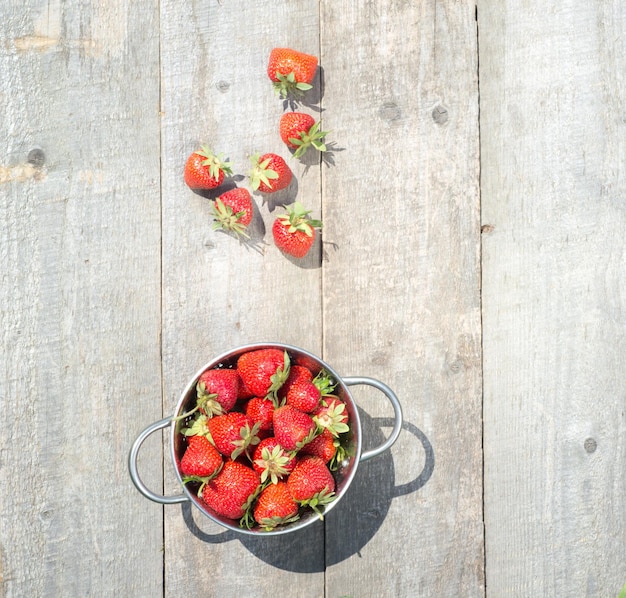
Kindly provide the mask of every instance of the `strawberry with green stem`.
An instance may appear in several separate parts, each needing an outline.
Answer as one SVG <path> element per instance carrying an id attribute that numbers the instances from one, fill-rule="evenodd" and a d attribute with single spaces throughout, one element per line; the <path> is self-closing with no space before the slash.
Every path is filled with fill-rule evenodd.
<path id="1" fill-rule="evenodd" d="M 204 503 L 217 514 L 235 520 L 243 517 L 261 490 L 260 477 L 252 468 L 237 461 L 230 460 L 225 462 L 222 469 L 217 476 L 208 482 L 204 487 L 200 496 Z"/>
<path id="2" fill-rule="evenodd" d="M 322 227 L 322 222 L 308 217 L 311 211 L 306 209 L 301 203 L 296 201 L 293 205 L 286 207 L 286 213 L 278 216 L 274 222 L 272 229 L 273 238 L 276 245 L 282 252 L 296 258 L 302 258 L 309 252 L 316 238 L 316 229 Z"/>
<path id="3" fill-rule="evenodd" d="M 194 152 L 189 156 L 185 164 L 184 171 L 184 180 L 191 190 L 210 190 L 219 187 L 223 182 L 226 175 L 232 175 L 231 163 L 224 160 L 222 154 L 217 155 L 209 148 L 204 144 L 201 149 Z"/>
<path id="4" fill-rule="evenodd" d="M 229 457 L 234 460 L 244 453 L 247 455 L 251 447 L 259 443 L 258 433 L 259 423 L 253 424 L 251 420 L 245 414 L 233 411 L 222 415 L 210 418 L 207 423 L 210 435 L 210 439 L 221 454 Z"/>
<path id="5" fill-rule="evenodd" d="M 193 435 L 188 438 L 188 444 L 186 449 L 180 462 L 180 470 L 183 476 L 183 483 L 196 482 L 202 484 L 196 493 L 201 494 L 206 483 L 216 476 L 222 468 L 223 464 L 223 459 L 221 455 L 210 441 L 204 435 Z"/>
<path id="6" fill-rule="evenodd" d="M 312 455 L 304 455 L 297 463 L 287 480 L 287 487 L 293 499 L 302 506 L 312 508 L 322 520 L 324 511 L 320 508 L 335 500 L 335 481 L 332 474 L 322 459 Z"/>
<path id="7" fill-rule="evenodd" d="M 287 112 L 282 115 L 279 126 L 279 131 L 282 141 L 291 149 L 295 149 L 294 158 L 300 158 L 311 146 L 322 153 L 328 150 L 323 140 L 329 131 L 320 131 L 321 123 L 316 121 L 313 117 L 307 114 L 299 112 Z"/>
<path id="8" fill-rule="evenodd" d="M 244 188 L 235 188 L 219 196 L 215 201 L 213 208 L 214 223 L 213 230 L 222 230 L 233 233 L 237 236 L 250 238 L 246 231 L 253 217 L 253 204 L 250 192 Z"/>
<path id="9" fill-rule="evenodd" d="M 312 83 L 317 70 L 318 60 L 315 56 L 288 48 L 273 48 L 270 53 L 267 70 L 268 76 L 272 82 L 275 90 L 281 98 L 286 98 L 291 96 L 300 97 L 307 91 L 312 89 Z"/>
<path id="10" fill-rule="evenodd" d="M 313 411 L 311 415 L 318 428 L 323 429 L 328 429 L 333 435 L 337 437 L 341 434 L 349 431 L 349 416 L 344 402 L 334 395 L 329 395 L 322 399 L 319 405 Z"/>
<path id="11" fill-rule="evenodd" d="M 279 349 L 271 348 L 249 350 L 238 357 L 237 368 L 241 379 L 246 386 L 255 396 L 272 398 L 288 378 L 290 367 L 290 359 L 288 353 Z"/>
<path id="12" fill-rule="evenodd" d="M 253 511 L 254 519 L 258 525 L 262 527 L 264 531 L 271 531 L 280 525 L 284 525 L 298 520 L 299 516 L 299 505 L 290 495 L 286 482 L 282 481 L 278 481 L 277 483 L 269 485 L 262 490 L 259 495 Z"/>
<path id="13" fill-rule="evenodd" d="M 268 437 L 260 442 L 257 446 L 254 452 L 252 461 L 254 470 L 261 476 L 261 483 L 277 483 L 278 480 L 286 477 L 292 472 L 296 462 L 295 454 L 291 451 L 287 451 L 283 448 L 275 437 Z"/>
<path id="14" fill-rule="evenodd" d="M 316 424 L 311 416 L 288 404 L 275 409 L 273 416 L 273 423 L 274 435 L 282 447 L 288 451 L 297 451 L 314 438 L 318 432 Z"/>
<path id="15" fill-rule="evenodd" d="M 287 188 L 293 179 L 293 174 L 290 168 L 282 157 L 277 154 L 269 152 L 262 155 L 256 154 L 251 157 L 252 167 L 249 173 L 250 184 L 253 190 L 268 194 Z"/>

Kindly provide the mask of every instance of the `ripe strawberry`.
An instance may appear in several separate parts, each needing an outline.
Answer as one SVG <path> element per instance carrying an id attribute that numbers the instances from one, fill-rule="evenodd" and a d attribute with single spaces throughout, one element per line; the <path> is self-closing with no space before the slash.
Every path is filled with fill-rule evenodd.
<path id="1" fill-rule="evenodd" d="M 313 382 L 320 391 L 322 397 L 329 395 L 333 392 L 337 384 L 332 375 L 324 369 L 321 369 L 318 373 L 313 380 Z"/>
<path id="2" fill-rule="evenodd" d="M 340 444 L 339 442 L 328 429 L 324 429 L 322 433 L 317 436 L 311 441 L 302 447 L 301 454 L 306 455 L 313 455 L 319 457 L 328 465 L 337 454 Z"/>
<path id="3" fill-rule="evenodd" d="M 289 451 L 298 450 L 305 444 L 314 438 L 317 430 L 316 424 L 309 415 L 287 404 L 278 408 L 274 411 L 273 417 L 274 435 L 282 447 Z"/>
<path id="4" fill-rule="evenodd" d="M 225 175 L 232 175 L 231 163 L 224 161 L 222 155 L 216 155 L 207 146 L 203 145 L 201 150 L 194 151 L 187 159 L 184 170 L 184 179 L 187 185 L 193 190 L 209 190 L 220 186 L 223 182 Z"/>
<path id="5" fill-rule="evenodd" d="M 287 476 L 292 472 L 296 462 L 295 454 L 284 449 L 275 437 L 268 437 L 260 442 L 254 451 L 253 460 L 253 468 L 261 477 L 261 482 L 264 483 L 270 478 L 271 483 L 276 483 L 279 479 Z"/>
<path id="6" fill-rule="evenodd" d="M 208 416 L 219 415 L 229 411 L 233 408 L 237 400 L 239 392 L 240 378 L 238 372 L 233 369 L 209 369 L 202 373 L 199 378 L 196 386 L 197 396 L 197 408 L 202 412 Z"/>
<path id="7" fill-rule="evenodd" d="M 273 48 L 270 53 L 267 71 L 269 77 L 274 83 L 274 88 L 282 99 L 292 95 L 302 95 L 304 91 L 310 90 L 318 65 L 318 57 L 287 48 Z"/>
<path id="8" fill-rule="evenodd" d="M 328 395 L 327 397 L 323 397 L 319 405 L 312 413 L 313 420 L 321 428 L 327 429 L 335 436 L 350 430 L 348 424 L 349 418 L 345 404 L 338 398 L 332 395 Z"/>
<path id="9" fill-rule="evenodd" d="M 232 519 L 238 519 L 242 517 L 260 490 L 260 476 L 249 467 L 239 462 L 230 460 L 225 462 L 223 468 L 217 476 L 206 484 L 202 491 L 201 496 L 206 505 L 219 515 Z"/>
<path id="10" fill-rule="evenodd" d="M 260 494 L 253 512 L 255 521 L 266 531 L 270 531 L 278 526 L 296 521 L 299 517 L 299 507 L 290 494 L 286 482 L 279 481 L 264 488 Z"/>
<path id="11" fill-rule="evenodd" d="M 267 153 L 260 156 L 256 154 L 251 159 L 253 166 L 249 174 L 250 180 L 250 184 L 253 190 L 257 190 L 263 193 L 272 193 L 286 188 L 291 182 L 293 177 L 293 173 L 283 158 L 275 153 Z"/>
<path id="12" fill-rule="evenodd" d="M 264 397 L 254 397 L 247 402 L 245 406 L 245 414 L 251 419 L 253 423 L 259 423 L 259 432 L 268 432 L 272 429 L 273 423 L 273 418 L 274 404 L 271 400 Z"/>
<path id="13" fill-rule="evenodd" d="M 322 459 L 316 456 L 304 455 L 297 463 L 287 480 L 288 489 L 293 499 L 303 506 L 310 506 L 323 519 L 323 512 L 318 508 L 331 502 L 335 497 L 335 481 L 330 471 Z"/>
<path id="14" fill-rule="evenodd" d="M 300 381 L 309 381 L 313 380 L 313 375 L 310 369 L 301 365 L 295 364 L 291 366 L 288 378 L 277 392 L 277 396 L 284 403 L 288 391 L 291 386 Z"/>
<path id="15" fill-rule="evenodd" d="M 205 436 L 196 435 L 188 437 L 188 445 L 182 458 L 180 464 L 180 468 L 181 472 L 185 477 L 183 481 L 199 480 L 201 478 L 210 478 L 217 474 L 223 465 L 223 460 L 221 455 Z"/>
<path id="16" fill-rule="evenodd" d="M 329 132 L 320 130 L 320 122 L 316 122 L 314 118 L 308 114 L 297 112 L 287 112 L 282 115 L 279 126 L 279 131 L 282 141 L 291 149 L 295 149 L 294 157 L 299 158 L 307 151 L 309 147 L 313 147 L 322 153 L 328 149 L 322 140 Z"/>
<path id="17" fill-rule="evenodd" d="M 322 222 L 317 220 L 310 219 L 307 215 L 311 212 L 307 210 L 298 202 L 294 202 L 293 207 L 287 207 L 287 213 L 280 216 L 275 220 L 272 228 L 273 236 L 276 245 L 280 250 L 288 255 L 298 258 L 304 257 L 310 249 L 315 239 L 315 228 L 322 227 Z"/>
<path id="18" fill-rule="evenodd" d="M 301 381 L 292 385 L 289 389 L 286 396 L 286 403 L 306 413 L 312 412 L 318 405 L 321 397 L 320 391 L 312 381 Z"/>
<path id="19" fill-rule="evenodd" d="M 268 348 L 252 350 L 242 354 L 237 360 L 237 369 L 243 382 L 255 396 L 263 397 L 276 392 L 282 385 L 289 375 L 290 363 L 288 354 L 280 349 Z"/>
<path id="20" fill-rule="evenodd" d="M 219 196 L 215 201 L 213 209 L 214 218 L 215 222 L 213 226 L 215 230 L 220 229 L 231 232 L 239 236 L 249 237 L 245 231 L 253 218 L 253 206 L 251 194 L 246 188 L 235 188 Z"/>
<path id="21" fill-rule="evenodd" d="M 223 415 L 216 416 L 208 420 L 207 424 L 212 442 L 221 454 L 229 457 L 234 460 L 251 446 L 258 444 L 259 439 L 257 435 L 258 429 L 258 424 L 253 424 L 251 420 L 245 414 L 237 412 L 230 412 Z"/>

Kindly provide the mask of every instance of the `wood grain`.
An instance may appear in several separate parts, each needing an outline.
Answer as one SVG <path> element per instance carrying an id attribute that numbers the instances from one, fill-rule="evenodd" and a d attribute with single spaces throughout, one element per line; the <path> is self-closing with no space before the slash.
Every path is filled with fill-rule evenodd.
<path id="1" fill-rule="evenodd" d="M 319 56 L 319 16 L 316 2 L 247 2 L 237 1 L 188 4 L 173 2 L 161 3 L 163 107 L 163 359 L 166 414 L 172 411 L 188 378 L 217 354 L 250 342 L 281 341 L 322 353 L 320 244 L 300 263 L 291 262 L 278 251 L 272 242 L 271 227 L 281 205 L 298 199 L 318 216 L 321 203 L 319 166 L 293 160 L 278 134 L 278 123 L 285 106 L 275 94 L 266 72 L 270 50 L 275 46 L 290 46 Z M 292 596 L 294 586 L 302 598 L 322 596 L 324 577 L 323 527 L 317 526 L 295 538 L 250 540 L 224 531 L 197 512 L 174 507 L 166 509 L 165 595 L 184 596 L 202 587 L 206 596 Z M 238 186 L 248 186 L 249 155 L 271 151 L 287 158 L 296 178 L 291 187 L 272 196 L 254 195 L 258 208 L 249 245 L 211 229 L 211 200 L 191 192 L 183 183 L 182 172 L 187 155 L 198 148 L 202 142 L 231 158 Z M 178 492 L 174 483 L 168 483 L 171 493 Z M 172 482 L 171 463 L 165 466 Z M 315 114 L 311 105 L 303 108 Z"/>
<path id="2" fill-rule="evenodd" d="M 143 1 L 141 10 L 125 0 L 105 3 L 78 3 L 2 1 L 3 24 L 0 47 L 0 137 L 5 141 L 0 156 L 0 253 L 3 271 L 0 292 L 2 444 L 0 454 L 0 596 L 112 596 L 116 594 L 151 597 L 161 591 L 162 510 L 141 497 L 130 483 L 126 461 L 131 442 L 144 421 L 160 417 L 160 248 L 158 80 L 152 76 L 158 64 L 158 41 L 150 33 L 158 28 L 156 4 Z M 146 481 L 161 486 L 160 451 L 142 457 Z"/>
<path id="3" fill-rule="evenodd" d="M 328 516 L 326 533 L 328 560 L 326 596 L 483 596 L 480 284 L 479 276 L 478 103 L 476 28 L 473 2 L 414 3 L 389 1 L 358 5 L 335 1 L 322 3 L 322 61 L 324 69 L 324 125 L 338 142 L 333 166 L 323 169 L 324 263 L 324 357 L 344 374 L 370 375 L 387 383 L 397 392 L 405 411 L 405 428 L 390 453 L 362 465 L 345 503 Z M 377 445 L 389 431 L 391 408 L 380 396 L 355 388 L 355 398 L 362 406 L 368 444 Z"/>
<path id="4" fill-rule="evenodd" d="M 623 241 L 626 231 L 624 159 L 625 36 L 626 16 L 623 3 L 610 1 L 585 4 L 567 2 L 546 11 L 544 4 L 503 2 L 496 10 L 490 3 L 479 3 L 482 187 L 484 236 L 483 271 L 485 422 L 485 517 L 488 596 L 616 596 L 625 580 L 626 487 L 624 477 L 626 423 L 623 375 L 626 351 L 626 334 L 624 306 L 626 264 Z"/>

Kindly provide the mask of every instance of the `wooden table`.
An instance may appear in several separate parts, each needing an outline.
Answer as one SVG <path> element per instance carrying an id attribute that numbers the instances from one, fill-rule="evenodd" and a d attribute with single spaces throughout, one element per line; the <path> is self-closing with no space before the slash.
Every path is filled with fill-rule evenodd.
<path id="1" fill-rule="evenodd" d="M 231 597 L 615 597 L 626 581 L 626 275 L 626 81 L 626 8 L 621 0 L 581 2 L 426 2 L 321 0 L 89 1 L 1 0 L 0 91 L 1 311 L 2 344 L 0 482 L 0 596 Z M 280 538 L 251 538 L 224 531 L 188 505 L 160 506 L 139 495 L 128 476 L 127 451 L 143 427 L 172 413 L 184 384 L 210 357 L 256 340 L 292 343 L 321 356 L 343 375 L 373 376 L 393 387 L 403 404 L 405 422 L 394 448 L 360 467 L 350 491 L 322 523 Z M 319 56 L 321 69 L 304 111 L 320 113 L 333 145 L 327 159 L 290 160 L 297 182 L 277 200 L 255 195 L 258 207 L 252 247 L 211 229 L 211 201 L 188 190 L 181 177 L 185 157 L 203 142 L 226 154 L 242 176 L 254 151 L 274 151 L 288 157 L 276 130 L 284 105 L 274 94 L 264 69 L 272 46 L 290 46 Z M 322 242 L 300 263 L 287 259 L 272 244 L 270 228 L 282 202 L 300 200 L 324 221 Z M 168 495 L 179 493 L 164 435 L 152 435 L 141 449 L 139 467 L 146 485 Z M 380 394 L 357 388 L 366 446 L 375 446 L 390 432 L 392 410 Z"/>

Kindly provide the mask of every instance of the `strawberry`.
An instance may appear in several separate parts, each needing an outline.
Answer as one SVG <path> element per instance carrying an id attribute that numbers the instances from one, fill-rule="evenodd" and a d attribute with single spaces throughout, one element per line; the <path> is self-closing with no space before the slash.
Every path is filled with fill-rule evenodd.
<path id="1" fill-rule="evenodd" d="M 324 429 L 321 433 L 308 443 L 302 447 L 300 453 L 303 455 L 314 455 L 319 457 L 327 464 L 336 456 L 339 445 L 339 442 L 328 429 Z"/>
<path id="2" fill-rule="evenodd" d="M 261 477 L 261 482 L 264 483 L 270 478 L 271 483 L 276 483 L 278 479 L 288 476 L 294 468 L 296 460 L 294 454 L 284 449 L 275 437 L 268 437 L 260 442 L 254 451 L 253 460 L 253 468 Z"/>
<path id="3" fill-rule="evenodd" d="M 252 157 L 251 160 L 253 166 L 249 174 L 251 187 L 255 191 L 257 190 L 263 193 L 272 193 L 288 187 L 292 180 L 293 174 L 290 168 L 282 157 L 274 153 L 267 153 L 260 156 L 257 154 Z"/>
<path id="4" fill-rule="evenodd" d="M 299 158 L 312 146 L 322 153 L 328 149 L 322 140 L 329 132 L 320 130 L 320 122 L 316 122 L 314 118 L 308 114 L 297 112 L 287 112 L 282 115 L 279 125 L 279 131 L 282 141 L 291 149 L 295 149 L 294 157 Z"/>
<path id="5" fill-rule="evenodd" d="M 273 419 L 274 404 L 271 400 L 264 397 L 254 397 L 247 402 L 245 406 L 245 414 L 251 419 L 253 423 L 259 423 L 259 432 L 268 432 L 272 429 Z"/>
<path id="6" fill-rule="evenodd" d="M 225 462 L 221 472 L 206 484 L 202 491 L 201 496 L 206 505 L 219 515 L 232 519 L 242 518 L 260 490 L 260 476 L 251 468 L 239 462 L 230 460 Z"/>
<path id="7" fill-rule="evenodd" d="M 213 226 L 214 230 L 221 229 L 233 233 L 238 236 L 248 237 L 246 230 L 252 219 L 253 215 L 253 206 L 251 194 L 246 188 L 235 188 L 219 196 L 215 201 L 213 212 L 215 222 Z"/>
<path id="8" fill-rule="evenodd" d="M 300 381 L 309 381 L 313 380 L 313 374 L 310 369 L 301 365 L 295 364 L 291 365 L 289 375 L 287 379 L 278 391 L 277 394 L 278 398 L 284 403 L 288 391 L 291 386 Z"/>
<path id="9" fill-rule="evenodd" d="M 184 179 L 187 185 L 193 190 L 209 190 L 220 186 L 223 182 L 225 175 L 232 175 L 231 163 L 224 161 L 222 155 L 216 155 L 207 146 L 203 145 L 201 149 L 194 152 L 188 157 L 184 169 Z"/>
<path id="10" fill-rule="evenodd" d="M 205 436 L 209 439 L 210 435 L 208 424 L 210 418 L 199 412 L 196 417 L 185 427 L 181 428 L 181 433 L 185 436 L 189 437 L 196 436 Z M 183 414 L 176 419 L 180 419 L 187 416 L 189 414 Z"/>
<path id="11" fill-rule="evenodd" d="M 286 395 L 286 403 L 306 413 L 312 412 L 318 405 L 321 397 L 320 391 L 312 381 L 300 381 L 292 385 L 289 389 Z"/>
<path id="12" fill-rule="evenodd" d="M 255 396 L 263 397 L 276 392 L 282 385 L 289 375 L 290 363 L 288 353 L 279 349 L 268 348 L 247 351 L 238 358 L 237 369 L 243 382 Z"/>
<path id="13" fill-rule="evenodd" d="M 316 424 L 309 415 L 287 404 L 280 407 L 275 410 L 273 416 L 274 435 L 282 447 L 289 451 L 298 450 L 305 444 L 314 438 L 317 430 Z"/>
<path id="14" fill-rule="evenodd" d="M 221 455 L 205 436 L 196 435 L 188 437 L 188 445 L 182 458 L 180 464 L 180 469 L 185 483 L 189 481 L 200 481 L 205 483 L 209 479 L 215 476 L 221 469 L 223 464 L 223 460 Z"/>
<path id="15" fill-rule="evenodd" d="M 196 386 L 197 398 L 197 408 L 209 417 L 213 415 L 219 415 L 229 411 L 233 408 L 238 398 L 240 381 L 239 375 L 237 371 L 232 369 L 209 369 L 202 373 L 199 378 Z"/>
<path id="16" fill-rule="evenodd" d="M 305 455 L 298 460 L 293 471 L 287 479 L 288 489 L 293 499 L 301 505 L 311 507 L 323 519 L 323 514 L 319 508 L 331 502 L 335 497 L 335 481 L 329 469 L 320 457 L 309 455 Z"/>
<path id="17" fill-rule="evenodd" d="M 276 526 L 294 522 L 299 518 L 299 507 L 290 494 L 286 482 L 279 481 L 264 488 L 259 495 L 258 499 L 253 512 L 255 521 L 266 531 L 272 531 Z"/>
<path id="18" fill-rule="evenodd" d="M 257 435 L 259 424 L 253 424 L 251 420 L 245 414 L 237 412 L 230 412 L 223 415 L 216 416 L 209 419 L 207 424 L 210 434 L 210 438 L 217 449 L 221 454 L 229 457 L 234 460 L 251 446 L 258 444 L 259 439 Z"/>
<path id="19" fill-rule="evenodd" d="M 287 213 L 279 216 L 274 222 L 272 230 L 274 240 L 277 247 L 284 253 L 293 257 L 300 258 L 304 257 L 308 252 L 312 246 L 315 239 L 315 228 L 322 227 L 322 222 L 317 220 L 310 219 L 308 215 L 310 211 L 306 210 L 297 200 L 292 207 L 287 207 Z"/>
<path id="20" fill-rule="evenodd" d="M 288 48 L 273 48 L 270 53 L 267 71 L 268 76 L 273 83 L 276 91 L 282 99 L 292 95 L 298 96 L 312 88 L 312 84 L 318 65 L 317 57 Z"/>
<path id="21" fill-rule="evenodd" d="M 314 421 L 320 428 L 327 429 L 335 436 L 350 430 L 348 424 L 349 418 L 345 404 L 338 398 L 332 395 L 322 398 L 319 406 L 313 410 L 312 415 Z"/>

